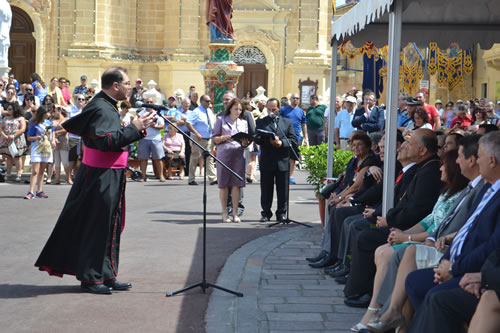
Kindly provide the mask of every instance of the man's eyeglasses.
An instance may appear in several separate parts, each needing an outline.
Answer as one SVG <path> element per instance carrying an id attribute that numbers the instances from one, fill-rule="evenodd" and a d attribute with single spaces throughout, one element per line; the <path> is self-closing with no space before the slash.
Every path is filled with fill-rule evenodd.
<path id="1" fill-rule="evenodd" d="M 24 89 L 27 91 L 33 91 L 33 89 L 29 88 Z"/>
<path id="2" fill-rule="evenodd" d="M 77 98 L 77 101 L 85 101 L 85 98 Z"/>

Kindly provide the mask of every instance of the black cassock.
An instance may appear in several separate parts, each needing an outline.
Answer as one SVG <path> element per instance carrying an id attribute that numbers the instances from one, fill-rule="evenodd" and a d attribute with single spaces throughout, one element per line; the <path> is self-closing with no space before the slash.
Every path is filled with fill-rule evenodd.
<path id="1" fill-rule="evenodd" d="M 60 216 L 47 242 L 35 264 L 39 269 L 60 277 L 64 274 L 75 275 L 78 280 L 88 283 L 99 283 L 117 277 L 120 245 L 120 235 L 123 229 L 125 220 L 125 191 L 126 179 L 124 167 L 102 167 L 102 160 L 109 156 L 116 156 L 126 151 L 128 145 L 144 136 L 133 124 L 126 127 L 122 127 L 115 101 L 103 92 L 99 92 L 83 110 L 81 114 L 65 122 L 63 126 L 67 131 L 81 136 L 86 149 L 90 148 L 94 153 L 84 154 L 84 161 L 81 165 Z"/>

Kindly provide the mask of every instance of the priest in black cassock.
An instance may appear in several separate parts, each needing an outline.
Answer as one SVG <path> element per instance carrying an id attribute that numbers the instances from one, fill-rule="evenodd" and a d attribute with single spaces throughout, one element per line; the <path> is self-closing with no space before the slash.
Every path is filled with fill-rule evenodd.
<path id="1" fill-rule="evenodd" d="M 111 294 L 113 290 L 128 290 L 132 284 L 118 282 L 116 278 L 118 271 L 120 237 L 125 221 L 125 189 L 126 181 L 125 170 L 127 166 L 128 156 L 127 148 L 129 144 L 140 139 L 146 135 L 146 129 L 155 123 L 154 111 L 137 118 L 127 127 L 122 127 L 117 106 L 118 101 L 127 99 L 131 91 L 130 82 L 125 68 L 115 67 L 107 70 L 101 77 L 101 90 L 83 110 L 81 114 L 65 122 L 62 126 L 69 132 L 81 136 L 84 144 L 84 153 L 82 163 L 60 216 L 53 231 L 35 264 L 39 269 L 61 278 L 64 274 L 75 275 L 84 291 L 100 294 Z"/>

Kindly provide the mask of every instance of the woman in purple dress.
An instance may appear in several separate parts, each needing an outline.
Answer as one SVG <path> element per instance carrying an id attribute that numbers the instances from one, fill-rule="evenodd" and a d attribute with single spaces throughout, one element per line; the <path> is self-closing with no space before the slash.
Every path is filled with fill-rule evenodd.
<path id="1" fill-rule="evenodd" d="M 235 177 L 221 165 L 217 162 L 217 173 L 218 185 L 220 192 L 220 198 L 222 209 L 222 220 L 227 223 L 236 222 L 241 222 L 237 215 L 240 196 L 240 188 L 245 186 L 245 168 L 244 147 L 248 146 L 248 140 L 236 141 L 232 139 L 232 136 L 241 132 L 248 133 L 248 123 L 244 118 L 244 114 L 242 110 L 242 102 L 238 99 L 233 99 L 225 110 L 224 115 L 219 116 L 215 123 L 213 131 L 213 138 L 214 142 L 217 146 L 217 157 L 225 164 L 244 179 L 240 180 Z M 228 195 L 230 188 L 231 192 L 233 209 L 233 219 L 228 216 L 226 207 L 227 205 Z"/>

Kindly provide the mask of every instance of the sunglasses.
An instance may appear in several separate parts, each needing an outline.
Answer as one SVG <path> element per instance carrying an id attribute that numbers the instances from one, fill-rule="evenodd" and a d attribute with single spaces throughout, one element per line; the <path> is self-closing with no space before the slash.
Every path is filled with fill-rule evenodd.
<path id="1" fill-rule="evenodd" d="M 24 89 L 27 91 L 33 91 L 33 89 L 29 88 Z"/>
<path id="2" fill-rule="evenodd" d="M 85 101 L 85 98 L 77 98 L 77 101 Z"/>

